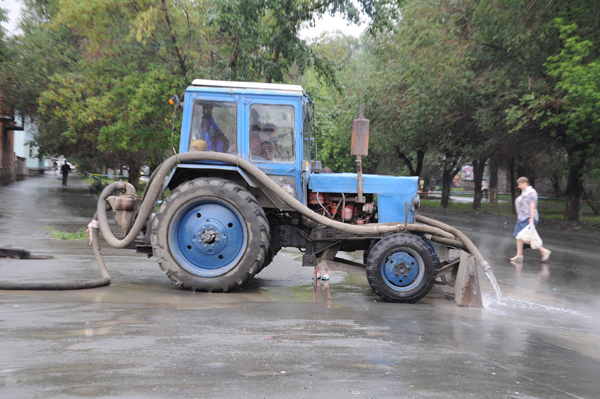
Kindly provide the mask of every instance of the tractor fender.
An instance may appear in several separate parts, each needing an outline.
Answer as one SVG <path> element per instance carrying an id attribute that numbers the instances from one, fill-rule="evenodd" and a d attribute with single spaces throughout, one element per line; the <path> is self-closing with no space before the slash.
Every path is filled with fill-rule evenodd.
<path id="1" fill-rule="evenodd" d="M 204 164 L 182 163 L 173 169 L 163 184 L 163 189 L 166 188 L 173 190 L 185 182 L 202 177 L 220 177 L 234 182 L 248 189 L 257 199 L 263 208 L 272 208 L 290 211 L 295 210 L 262 185 L 240 166 L 223 164 Z"/>
<path id="2" fill-rule="evenodd" d="M 209 175 L 211 171 L 232 171 L 237 173 L 246 182 L 249 187 L 258 188 L 259 186 L 243 169 L 237 166 L 229 165 L 194 164 L 187 164 L 180 164 L 175 168 L 173 170 L 165 181 L 164 186 L 173 189 L 181 183 L 175 179 L 174 184 L 170 184 L 175 176 L 181 176 L 183 171 L 189 171 L 193 174 L 202 176 L 205 175 Z"/>

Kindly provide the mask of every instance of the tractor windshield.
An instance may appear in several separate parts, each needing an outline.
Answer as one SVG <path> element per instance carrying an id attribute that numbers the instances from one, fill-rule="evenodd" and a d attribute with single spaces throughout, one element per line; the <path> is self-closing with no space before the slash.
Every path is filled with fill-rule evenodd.
<path id="1" fill-rule="evenodd" d="M 199 100 L 194 102 L 189 147 L 190 151 L 205 151 L 226 152 L 230 152 L 230 146 L 235 143 L 236 138 L 237 114 L 236 104 L 232 102 L 225 102 L 203 101 Z"/>

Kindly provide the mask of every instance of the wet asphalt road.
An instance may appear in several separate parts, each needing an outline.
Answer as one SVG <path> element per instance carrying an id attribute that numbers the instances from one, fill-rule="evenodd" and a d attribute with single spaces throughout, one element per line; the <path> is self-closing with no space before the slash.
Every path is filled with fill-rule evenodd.
<path id="1" fill-rule="evenodd" d="M 102 249 L 114 283 L 106 288 L 66 292 L 0 291 L 0 398 L 214 398 L 248 397 L 255 398 L 600 398 L 600 322 L 598 317 L 600 276 L 599 239 L 540 230 L 545 246 L 554 252 L 549 261 L 542 265 L 537 252 L 529 250 L 522 267 L 515 267 L 506 260 L 514 254 L 513 225 L 449 218 L 439 220 L 455 225 L 471 237 L 491 264 L 506 298 L 499 304 L 487 282 L 482 280 L 485 308 L 461 308 L 433 292 L 416 305 L 383 303 L 370 289 L 365 278 L 335 271 L 329 284 L 312 285 L 312 269 L 300 267 L 298 251 L 285 250 L 241 292 L 222 294 L 184 292 L 168 281 L 154 260 L 127 250 Z M 26 282 L 98 279 L 99 275 L 88 241 L 58 241 L 49 238 L 47 226 L 71 232 L 89 223 L 97 200 L 75 176 L 65 189 L 53 174 L 0 187 L 0 245 L 26 248 L 37 254 L 55 256 L 50 260 L 0 259 L 1 280 Z"/>

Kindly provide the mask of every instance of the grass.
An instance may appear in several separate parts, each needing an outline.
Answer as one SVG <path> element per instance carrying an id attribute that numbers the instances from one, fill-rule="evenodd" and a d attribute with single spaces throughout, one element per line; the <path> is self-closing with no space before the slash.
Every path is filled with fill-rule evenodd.
<path id="1" fill-rule="evenodd" d="M 117 181 L 127 181 L 125 180 L 116 180 L 105 177 L 103 177 L 100 175 L 96 174 L 92 174 L 92 176 L 97 176 L 101 179 L 103 183 L 111 184 Z M 92 185 L 96 183 L 96 180 L 92 178 L 89 178 L 84 175 L 80 174 L 82 178 L 81 179 L 82 182 L 85 183 Z M 145 181 L 140 180 L 138 186 L 139 184 L 139 188 L 136 192 L 140 198 L 142 194 L 146 185 Z"/>
<path id="2" fill-rule="evenodd" d="M 45 228 L 50 230 L 49 234 L 51 238 L 61 240 L 78 240 L 85 239 L 89 238 L 88 234 L 85 228 L 81 228 L 75 232 L 69 232 L 57 230 L 54 226 L 49 226 Z"/>
<path id="3" fill-rule="evenodd" d="M 496 204 L 482 203 L 479 211 L 482 211 L 494 214 L 506 216 L 513 216 L 512 212 L 512 208 L 510 203 L 500 203 Z M 473 211 L 472 207 L 472 203 L 454 202 L 450 202 L 448 208 L 463 211 Z M 422 199 L 421 204 L 425 206 L 436 207 L 438 208 L 441 207 L 440 200 L 432 200 Z"/>
<path id="4" fill-rule="evenodd" d="M 560 222 L 564 220 L 564 210 L 565 204 L 563 200 L 550 199 L 545 200 L 539 200 L 538 205 L 538 210 L 541 219 L 546 219 Z M 513 217 L 515 216 L 512 211 L 512 206 L 510 202 L 510 195 L 500 195 L 499 199 L 507 200 L 509 202 L 494 204 L 490 204 L 486 202 L 481 202 L 481 207 L 479 211 L 499 215 Z M 582 211 L 581 222 L 589 223 L 600 226 L 600 216 L 594 215 L 592 210 L 585 204 L 582 204 Z M 472 203 L 451 202 L 448 208 L 467 212 L 472 211 Z M 422 199 L 421 204 L 425 206 L 435 207 L 437 208 L 441 207 L 439 199 Z"/>

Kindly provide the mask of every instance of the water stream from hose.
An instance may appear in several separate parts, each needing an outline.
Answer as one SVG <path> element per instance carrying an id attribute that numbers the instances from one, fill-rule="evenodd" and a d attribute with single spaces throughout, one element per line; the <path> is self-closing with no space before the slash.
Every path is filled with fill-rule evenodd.
<path id="1" fill-rule="evenodd" d="M 502 302 L 503 298 L 503 296 L 499 286 L 495 277 L 490 267 L 485 272 L 496 294 L 496 296 L 499 302 Z"/>

